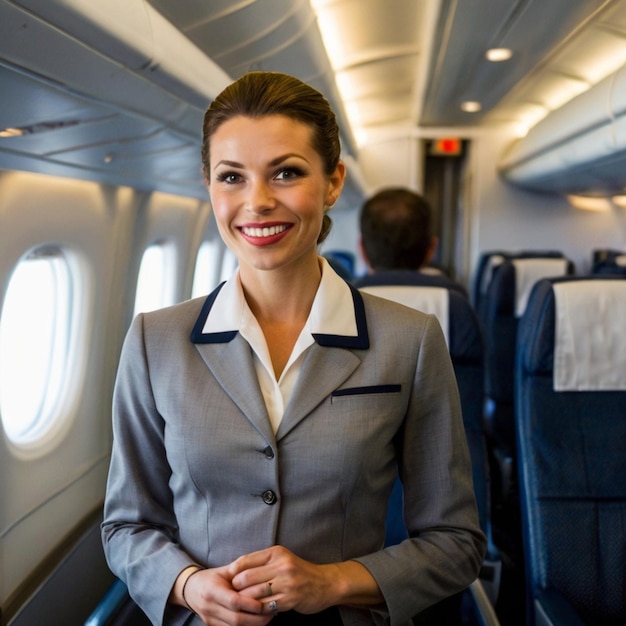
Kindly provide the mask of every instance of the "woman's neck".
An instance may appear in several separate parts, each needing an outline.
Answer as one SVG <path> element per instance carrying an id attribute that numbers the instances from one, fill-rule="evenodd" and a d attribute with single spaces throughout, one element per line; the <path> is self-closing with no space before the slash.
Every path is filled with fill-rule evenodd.
<path id="1" fill-rule="evenodd" d="M 275 377 L 279 378 L 293 350 L 295 344 L 307 320 L 321 280 L 321 264 L 316 257 L 314 265 L 310 264 L 296 272 L 275 270 L 262 272 L 249 272 L 240 270 L 240 278 L 246 301 L 262 329 L 273 365 Z"/>
<path id="2" fill-rule="evenodd" d="M 297 268 L 283 268 L 267 271 L 241 267 L 239 274 L 241 283 L 246 300 L 252 312 L 259 322 L 276 323 L 304 323 L 307 319 L 321 280 L 321 264 L 317 255 L 313 261 Z"/>

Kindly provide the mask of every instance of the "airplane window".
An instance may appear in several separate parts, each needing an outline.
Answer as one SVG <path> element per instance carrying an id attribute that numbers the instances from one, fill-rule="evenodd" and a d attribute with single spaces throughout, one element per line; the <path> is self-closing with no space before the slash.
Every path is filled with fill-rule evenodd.
<path id="1" fill-rule="evenodd" d="M 175 249 L 170 243 L 161 241 L 150 245 L 145 251 L 142 259 L 138 278 L 134 314 L 158 309 L 174 303 Z"/>
<path id="2" fill-rule="evenodd" d="M 62 249 L 57 247 L 42 247 L 33 251 L 20 261 L 11 278 L 0 318 L 0 414 L 5 432 L 9 440 L 18 446 L 31 444 L 41 439 L 58 420 L 61 396 L 63 391 L 64 374 L 67 370 L 70 351 L 70 331 L 72 315 L 73 277 L 68 260 Z"/>
<path id="3" fill-rule="evenodd" d="M 217 285 L 218 271 L 220 266 L 219 259 L 221 248 L 218 240 L 205 240 L 200 246 L 196 260 L 192 292 L 192 297 L 198 297 L 210 293 Z"/>

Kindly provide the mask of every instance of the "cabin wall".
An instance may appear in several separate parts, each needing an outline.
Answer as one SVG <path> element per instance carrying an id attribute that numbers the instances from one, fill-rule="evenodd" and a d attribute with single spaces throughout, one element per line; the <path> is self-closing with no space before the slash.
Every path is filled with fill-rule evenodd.
<path id="1" fill-rule="evenodd" d="M 100 508 L 103 500 L 111 446 L 111 405 L 113 384 L 121 346 L 133 313 L 136 276 L 144 249 L 156 240 L 165 238 L 175 246 L 177 260 L 175 301 L 189 297 L 197 249 L 206 230 L 210 214 L 209 203 L 167 194 L 138 192 L 132 189 L 29 173 L 2 171 L 0 175 L 0 230 L 3 234 L 0 258 L 0 311 L 3 304 L 12 270 L 24 254 L 40 245 L 50 243 L 61 245 L 77 255 L 87 279 L 79 286 L 83 292 L 79 343 L 83 353 L 76 366 L 67 373 L 73 382 L 73 400 L 67 405 L 61 425 L 40 450 L 25 453 L 11 444 L 0 428 L 0 602 L 2 606 L 37 567 L 83 519 Z"/>

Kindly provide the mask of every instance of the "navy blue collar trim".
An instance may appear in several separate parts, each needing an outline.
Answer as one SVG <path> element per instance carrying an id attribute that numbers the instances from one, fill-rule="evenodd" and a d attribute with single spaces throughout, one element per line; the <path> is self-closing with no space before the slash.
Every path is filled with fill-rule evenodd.
<path id="1" fill-rule="evenodd" d="M 217 297 L 225 282 L 222 282 L 212 293 L 208 295 L 204 303 L 200 314 L 191 333 L 190 338 L 193 343 L 227 343 L 234 339 L 238 332 L 237 330 L 214 333 L 203 333 L 203 329 L 210 311 Z"/>
<path id="2" fill-rule="evenodd" d="M 352 293 L 357 329 L 357 336 L 353 337 L 351 336 L 324 334 L 312 334 L 319 346 L 330 347 L 336 347 L 354 349 L 369 349 L 370 346 L 364 304 L 362 296 L 360 292 L 350 284 L 348 284 Z"/>
<path id="3" fill-rule="evenodd" d="M 312 334 L 319 346 L 328 347 L 334 347 L 354 349 L 369 349 L 370 346 L 363 298 L 359 291 L 351 285 L 349 285 L 352 294 L 358 335 L 354 337 L 350 336 L 326 334 Z M 212 293 L 208 295 L 204 303 L 200 314 L 189 337 L 193 343 L 226 343 L 232 341 L 238 333 L 238 330 L 227 331 L 215 333 L 203 333 L 203 329 L 210 311 L 221 289 L 225 283 L 221 283 Z"/>

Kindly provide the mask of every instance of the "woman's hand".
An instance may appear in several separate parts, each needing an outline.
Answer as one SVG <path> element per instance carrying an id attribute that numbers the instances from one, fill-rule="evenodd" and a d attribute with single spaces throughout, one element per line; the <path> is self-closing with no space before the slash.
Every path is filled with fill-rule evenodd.
<path id="1" fill-rule="evenodd" d="M 243 596 L 259 599 L 263 603 L 265 612 L 270 612 L 294 610 L 304 614 L 317 613 L 331 606 L 342 604 L 355 604 L 368 605 L 377 604 L 383 601 L 378 585 L 365 567 L 354 561 L 320 565 L 299 558 L 286 548 L 279 546 L 273 547 L 246 555 L 239 558 L 227 567 L 234 588 Z"/>
<path id="2" fill-rule="evenodd" d="M 269 590 L 267 586 L 256 596 L 251 593 L 243 594 L 234 589 L 231 582 L 230 566 L 201 570 L 185 571 L 179 576 L 173 593 L 179 597 L 170 597 L 170 601 L 185 605 L 200 617 L 206 626 L 264 626 L 269 623 L 274 615 L 260 599 L 268 595 Z M 184 597 L 182 592 L 184 587 Z"/>

